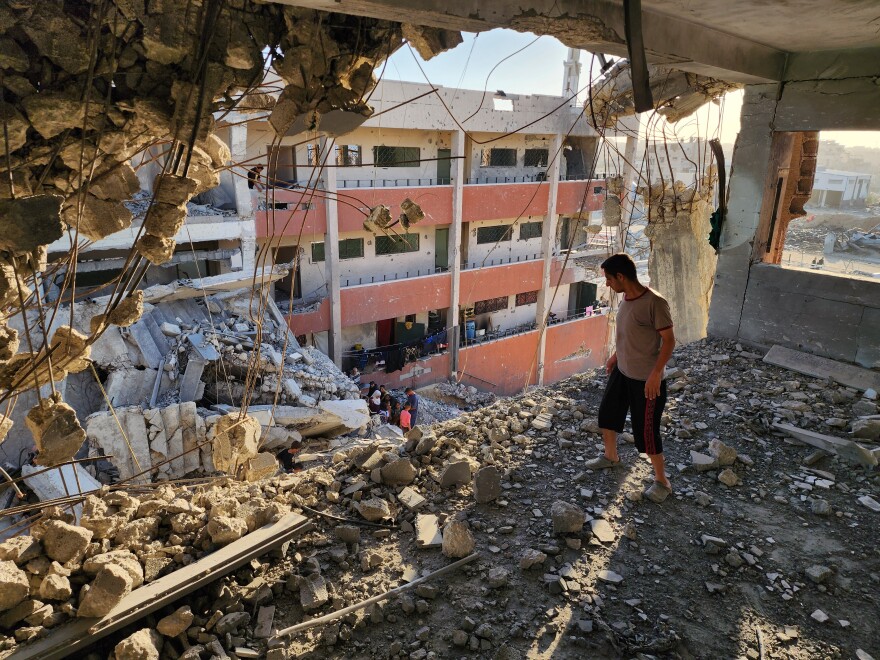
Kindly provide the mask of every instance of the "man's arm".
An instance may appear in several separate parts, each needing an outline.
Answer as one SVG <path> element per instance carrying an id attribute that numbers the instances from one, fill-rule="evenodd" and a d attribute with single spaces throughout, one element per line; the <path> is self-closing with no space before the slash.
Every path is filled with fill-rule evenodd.
<path id="1" fill-rule="evenodd" d="M 611 373 L 617 364 L 618 360 L 617 356 L 615 351 L 610 357 L 606 363 L 606 373 L 609 374 Z"/>
<path id="2" fill-rule="evenodd" d="M 645 395 L 647 399 L 655 399 L 659 394 L 665 366 L 671 356 L 675 346 L 674 328 L 670 327 L 659 331 L 662 341 L 661 349 L 654 367 L 645 385 Z"/>

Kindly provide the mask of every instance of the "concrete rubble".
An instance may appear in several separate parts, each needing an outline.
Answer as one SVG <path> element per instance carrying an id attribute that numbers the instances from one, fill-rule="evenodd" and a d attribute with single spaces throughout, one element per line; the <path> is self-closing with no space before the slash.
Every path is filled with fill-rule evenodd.
<path id="1" fill-rule="evenodd" d="M 522 654 L 546 634 L 557 640 L 559 657 L 618 657 L 620 648 L 684 648 L 718 657 L 746 655 L 758 642 L 703 631 L 738 628 L 738 590 L 755 588 L 771 617 L 761 622 L 766 645 L 810 657 L 833 654 L 851 643 L 829 631 L 844 620 L 853 645 L 869 649 L 873 633 L 863 616 L 862 579 L 870 582 L 872 503 L 880 496 L 878 476 L 778 433 L 772 425 L 782 420 L 815 430 L 847 432 L 826 422 L 832 418 L 857 421 L 866 401 L 859 392 L 763 364 L 759 354 L 722 342 L 699 342 L 677 349 L 669 375 L 671 401 L 664 418 L 668 470 L 676 493 L 661 505 L 626 496 L 632 481 L 649 482 L 650 468 L 625 441 L 620 446 L 626 469 L 592 474 L 578 466 L 602 444 L 594 418 L 604 383 L 603 374 L 584 374 L 410 433 L 405 442 L 367 437 L 327 453 L 302 472 L 249 483 L 223 478 L 192 486 L 142 485 L 140 491 L 101 490 L 87 499 L 80 528 L 62 521 L 53 524 L 70 536 L 64 551 L 76 557 L 69 576 L 50 569 L 28 580 L 28 593 L 7 612 L 21 611 L 14 635 L 20 640 L 50 632 L 45 614 L 36 626 L 35 601 L 59 610 L 47 594 L 65 594 L 65 576 L 74 595 L 109 563 L 146 582 L 252 530 L 288 510 L 329 514 L 313 516 L 318 528 L 285 548 L 161 610 L 154 646 L 170 657 L 293 657 L 307 653 L 403 657 L 422 651 L 441 657 L 462 654 Z M 299 635 L 275 640 L 272 632 L 386 592 L 473 550 L 482 558 L 451 575 Z M 12 585 L 48 550 L 38 540 L 26 546 L 16 539 L 0 546 Z M 145 629 L 135 623 L 105 642 L 109 650 Z M 704 456 L 713 467 L 699 472 L 691 466 L 690 451 Z M 730 489 L 717 480 L 722 471 L 734 473 L 740 485 Z M 830 617 L 823 624 L 809 615 L 817 609 Z M 663 599 L 672 587 L 683 599 Z M 574 618 L 557 616 L 570 607 Z"/>

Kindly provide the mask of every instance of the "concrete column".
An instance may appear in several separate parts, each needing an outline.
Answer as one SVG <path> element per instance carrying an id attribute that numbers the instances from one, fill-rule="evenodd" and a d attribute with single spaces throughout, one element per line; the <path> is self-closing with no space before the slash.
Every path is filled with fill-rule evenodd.
<path id="1" fill-rule="evenodd" d="M 326 233 L 324 239 L 325 269 L 330 301 L 330 327 L 328 347 L 330 357 L 339 368 L 342 363 L 342 317 L 340 283 L 339 237 L 338 220 L 337 183 L 337 171 L 335 167 L 325 167 L 322 176 L 327 194 L 325 199 L 326 209 Z M 320 142 L 320 161 L 335 166 L 332 152 L 336 141 L 331 138 L 322 138 Z"/>
<path id="2" fill-rule="evenodd" d="M 557 231 L 558 217 L 556 212 L 562 153 L 562 134 L 555 134 L 550 152 L 553 159 L 549 169 L 549 187 L 547 215 L 542 227 L 542 249 L 543 263 L 541 287 L 538 294 L 536 317 L 536 322 L 539 328 L 539 341 L 537 363 L 537 385 L 544 385 L 544 362 L 546 343 L 546 334 L 547 320 L 554 291 L 551 279 L 551 272 Z"/>
<path id="3" fill-rule="evenodd" d="M 628 135 L 626 139 L 624 155 L 625 160 L 622 173 L 624 196 L 621 205 L 621 220 L 617 230 L 615 252 L 619 253 L 624 252 L 628 227 L 633 212 L 633 190 L 635 186 L 635 171 L 634 164 L 638 139 L 636 136 Z"/>
<path id="4" fill-rule="evenodd" d="M 256 225 L 254 201 L 251 191 L 247 185 L 248 166 L 234 166 L 233 171 L 233 187 L 235 203 L 242 229 L 240 244 L 242 256 L 242 271 L 251 273 L 255 269 L 256 237 Z M 247 159 L 247 123 L 240 123 L 229 127 L 230 142 L 229 146 L 233 163 L 242 162 Z M 229 121 L 236 121 L 237 117 L 231 117 Z"/>
<path id="5" fill-rule="evenodd" d="M 751 242 L 755 235 L 767 186 L 767 174 L 770 166 L 773 129 L 777 105 L 777 84 L 746 86 L 741 116 L 741 127 L 732 158 L 727 218 L 723 229 L 708 324 L 708 335 L 734 339 L 738 334 L 752 254 Z"/>
<path id="6" fill-rule="evenodd" d="M 463 208 L 463 193 L 465 177 L 464 162 L 466 137 L 464 132 L 460 130 L 453 132 L 451 154 L 453 159 L 451 165 L 451 182 L 453 187 L 452 202 L 452 221 L 449 234 L 448 266 L 451 279 L 451 291 L 449 312 L 447 316 L 447 339 L 451 355 L 450 366 L 452 376 L 458 372 L 460 334 L 459 319 L 462 228 Z"/>

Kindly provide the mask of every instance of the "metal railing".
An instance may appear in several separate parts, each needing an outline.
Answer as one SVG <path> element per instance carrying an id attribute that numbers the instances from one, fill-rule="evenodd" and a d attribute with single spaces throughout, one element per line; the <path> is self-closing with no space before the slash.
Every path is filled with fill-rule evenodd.
<path id="1" fill-rule="evenodd" d="M 356 179 L 338 180 L 337 183 L 338 188 L 375 188 L 398 187 L 421 187 L 451 185 L 451 179 L 447 178 L 402 178 L 386 179 Z"/>
<path id="2" fill-rule="evenodd" d="M 461 342 L 462 347 L 472 346 L 533 332 L 538 329 L 538 325 L 534 320 L 508 328 L 500 326 L 469 339 L 463 335 Z M 570 313 L 560 316 L 552 313 L 548 319 L 548 327 L 580 319 L 603 315 L 609 311 L 607 307 L 595 309 L 591 307 L 581 311 Z"/>
<path id="3" fill-rule="evenodd" d="M 469 185 L 502 184 L 507 183 L 528 183 L 543 182 L 548 180 L 546 172 L 542 172 L 532 175 L 510 176 L 491 176 L 467 178 L 465 183 Z M 560 181 L 577 181 L 600 180 L 605 178 L 605 173 L 600 173 L 592 176 L 586 174 L 574 175 L 560 175 Z"/>
<path id="4" fill-rule="evenodd" d="M 448 267 L 436 267 L 417 269 L 400 273 L 384 273 L 380 275 L 376 275 L 344 278 L 339 281 L 342 288 L 368 284 L 372 284 L 402 280 L 448 272 Z"/>
<path id="5" fill-rule="evenodd" d="M 464 270 L 517 263 L 533 261 L 542 259 L 541 253 L 535 253 L 530 255 L 519 255 L 515 257 L 499 258 L 491 259 L 484 261 L 462 262 L 461 267 Z"/>

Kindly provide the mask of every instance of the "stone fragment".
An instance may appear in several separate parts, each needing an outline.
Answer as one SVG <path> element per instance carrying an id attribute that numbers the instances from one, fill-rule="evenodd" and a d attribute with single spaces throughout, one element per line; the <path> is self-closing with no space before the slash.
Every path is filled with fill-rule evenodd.
<path id="1" fill-rule="evenodd" d="M 192 624 L 194 616 L 189 605 L 178 608 L 171 614 L 160 619 L 157 625 L 158 632 L 168 637 L 176 637 L 187 630 Z"/>
<path id="2" fill-rule="evenodd" d="M 441 546 L 443 540 L 439 525 L 438 516 L 431 514 L 420 515 L 416 517 L 415 531 L 416 533 L 416 546 L 422 548 L 432 548 Z"/>
<path id="3" fill-rule="evenodd" d="M 585 518 L 584 512 L 581 508 L 574 504 L 558 500 L 552 504 L 550 511 L 553 525 L 553 530 L 554 534 L 559 534 L 578 533 L 583 529 Z"/>
<path id="4" fill-rule="evenodd" d="M 400 458 L 388 464 L 381 468 L 382 483 L 395 486 L 411 484 L 416 477 L 417 471 L 408 458 Z"/>
<path id="5" fill-rule="evenodd" d="M 547 554 L 534 549 L 528 549 L 520 558 L 519 563 L 520 569 L 527 570 L 535 566 L 541 566 L 547 558 Z"/>
<path id="6" fill-rule="evenodd" d="M 278 462 L 274 454 L 266 452 L 260 452 L 254 457 L 247 460 L 245 464 L 244 475 L 244 480 L 249 481 L 257 481 L 272 477 L 278 472 Z"/>
<path id="7" fill-rule="evenodd" d="M 251 617 L 249 613 L 245 612 L 233 612 L 224 615 L 216 622 L 213 628 L 213 632 L 220 636 L 230 633 L 236 632 L 249 624 Z"/>
<path id="8" fill-rule="evenodd" d="M 35 538 L 29 535 L 20 535 L 3 541 L 0 545 L 0 560 L 7 561 L 12 561 L 19 565 L 26 563 L 42 554 L 43 550 L 41 543 Z"/>
<path id="9" fill-rule="evenodd" d="M 354 505 L 359 514 L 365 519 L 372 522 L 376 522 L 391 517 L 391 511 L 388 502 L 379 498 L 370 498 L 370 499 L 357 502 Z"/>
<path id="10" fill-rule="evenodd" d="M 326 582 L 320 574 L 313 574 L 305 577 L 301 582 L 300 587 L 300 601 L 304 611 L 309 611 L 317 609 L 321 607 L 328 602 L 329 598 Z"/>
<path id="11" fill-rule="evenodd" d="M 854 437 L 876 441 L 880 440 L 880 419 L 860 419 L 852 422 L 852 433 Z"/>
<path id="12" fill-rule="evenodd" d="M 100 570 L 94 580 L 89 586 L 88 591 L 82 596 L 76 617 L 102 617 L 106 615 L 131 591 L 133 582 L 131 577 L 127 570 L 115 564 L 108 564 Z"/>
<path id="13" fill-rule="evenodd" d="M 505 568 L 496 566 L 490 569 L 487 574 L 487 580 L 491 588 L 500 588 L 506 586 L 509 580 L 509 573 Z"/>
<path id="14" fill-rule="evenodd" d="M 50 244 L 62 236 L 64 232 L 64 224 L 61 220 L 61 205 L 64 198 L 54 195 L 38 195 L 26 197 L 19 197 L 15 199 L 0 200 L 0 249 L 13 253 L 29 253 L 41 246 Z"/>
<path id="15" fill-rule="evenodd" d="M 129 227 L 132 221 L 132 213 L 117 201 L 99 199 L 92 195 L 88 194 L 83 196 L 81 208 L 79 196 L 74 195 L 66 200 L 62 212 L 62 218 L 70 226 L 76 229 L 80 235 L 92 241 L 97 241 Z"/>
<path id="16" fill-rule="evenodd" d="M 163 640 L 160 634 L 154 630 L 145 627 L 119 642 L 114 649 L 114 653 L 117 660 L 158 660 L 163 647 Z"/>
<path id="17" fill-rule="evenodd" d="M 820 609 L 817 609 L 811 613 L 811 618 L 820 623 L 823 623 L 829 620 L 830 617 Z"/>
<path id="18" fill-rule="evenodd" d="M 408 510 L 413 511 L 417 510 L 425 505 L 426 499 L 410 487 L 406 487 L 397 495 L 398 499 Z"/>
<path id="19" fill-rule="evenodd" d="M 33 463 L 43 466 L 52 466 L 72 459 L 82 446 L 87 436 L 79 422 L 73 408 L 61 400 L 60 393 L 42 400 L 28 412 L 25 422 L 32 434 L 38 451 Z"/>
<path id="20" fill-rule="evenodd" d="M 3 612 L 16 606 L 20 603 L 28 596 L 30 589 L 29 582 L 26 574 L 11 561 L 4 560 L 0 562 L 0 612 Z"/>
<path id="21" fill-rule="evenodd" d="M 880 502 L 879 502 L 869 495 L 865 495 L 858 498 L 858 502 L 862 504 L 873 511 L 880 513 Z"/>
<path id="22" fill-rule="evenodd" d="M 821 584 L 825 582 L 833 575 L 833 571 L 828 567 L 820 565 L 812 565 L 806 569 L 805 573 L 810 580 L 817 584 Z"/>
<path id="23" fill-rule="evenodd" d="M 143 313 L 144 294 L 143 290 L 136 290 L 121 301 L 107 316 L 107 322 L 120 327 L 128 327 L 140 319 Z"/>
<path id="24" fill-rule="evenodd" d="M 613 571 L 606 569 L 602 569 L 597 574 L 597 578 L 601 581 L 616 585 L 621 583 L 624 578 L 619 574 Z"/>
<path id="25" fill-rule="evenodd" d="M 127 550 L 117 550 L 106 553 L 99 554 L 86 559 L 83 565 L 83 571 L 90 575 L 96 575 L 104 566 L 111 565 L 116 565 L 126 570 L 132 579 L 132 588 L 137 588 L 143 584 L 144 580 L 144 573 L 141 563 L 136 555 Z"/>
<path id="26" fill-rule="evenodd" d="M 81 560 L 93 536 L 91 531 L 82 527 L 71 525 L 60 520 L 50 520 L 43 526 L 42 541 L 47 557 L 62 564 L 72 561 L 77 562 Z"/>
<path id="27" fill-rule="evenodd" d="M 447 464 L 442 471 L 440 479 L 440 485 L 444 488 L 466 484 L 471 481 L 471 470 L 470 463 L 466 460 L 454 460 Z"/>
<path id="28" fill-rule="evenodd" d="M 709 453 L 717 462 L 718 466 L 726 466 L 733 465 L 737 457 L 737 453 L 735 449 L 726 445 L 721 441 L 716 438 L 710 441 L 709 448 Z"/>
<path id="29" fill-rule="evenodd" d="M 261 429 L 259 421 L 252 416 L 235 413 L 229 413 L 219 418 L 213 428 L 214 435 L 212 456 L 215 469 L 219 471 L 227 472 L 234 475 L 247 460 L 256 456 L 258 452 Z"/>
<path id="30" fill-rule="evenodd" d="M 342 541 L 349 544 L 360 543 L 360 527 L 353 525 L 337 525 L 334 530 L 338 538 Z"/>
<path id="31" fill-rule="evenodd" d="M 453 518 L 448 521 L 443 527 L 442 540 L 442 553 L 446 556 L 452 558 L 462 558 L 471 554 L 475 547 L 475 540 L 473 535 L 467 522 L 462 520 L 457 520 Z"/>
<path id="32" fill-rule="evenodd" d="M 218 516 L 210 519 L 207 525 L 207 530 L 213 542 L 217 545 L 223 546 L 237 540 L 246 534 L 248 530 L 247 523 L 243 520 L 226 516 Z"/>
<path id="33" fill-rule="evenodd" d="M 137 249 L 140 254 L 154 265 L 161 265 L 170 260 L 173 255 L 176 244 L 174 240 L 170 238 L 159 237 L 148 234 L 144 234 L 138 241 L 136 245 Z"/>
<path id="34" fill-rule="evenodd" d="M 611 543 L 616 539 L 616 535 L 610 524 L 604 519 L 598 518 L 590 521 L 591 529 L 594 536 L 602 543 Z"/>
<path id="35" fill-rule="evenodd" d="M 729 468 L 727 468 L 720 472 L 718 476 L 718 480 L 725 485 L 729 487 L 733 487 L 739 484 L 740 480 L 734 471 Z"/>
<path id="36" fill-rule="evenodd" d="M 495 500 L 501 495 L 501 473 L 495 466 L 491 465 L 478 469 L 473 478 L 473 486 L 475 499 L 477 503 L 487 503 Z"/>
<path id="37" fill-rule="evenodd" d="M 692 465 L 697 472 L 703 472 L 715 469 L 718 467 L 718 462 L 714 457 L 691 450 L 690 454 Z"/>
<path id="38" fill-rule="evenodd" d="M 39 590 L 39 596 L 44 599 L 49 600 L 66 601 L 71 598 L 73 591 L 69 579 L 65 576 L 54 574 L 50 574 L 43 578 Z"/>

